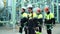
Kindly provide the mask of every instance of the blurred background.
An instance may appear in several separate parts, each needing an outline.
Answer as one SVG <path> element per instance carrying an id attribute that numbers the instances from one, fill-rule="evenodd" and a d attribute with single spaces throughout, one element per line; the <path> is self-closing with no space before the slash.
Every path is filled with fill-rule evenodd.
<path id="1" fill-rule="evenodd" d="M 43 8 L 48 5 L 50 8 L 50 12 L 54 13 L 56 21 L 56 24 L 59 24 L 60 22 L 60 0 L 0 0 L 0 31 L 1 33 L 0 34 L 1 34 L 5 33 L 3 32 L 4 30 L 3 29 L 7 30 L 6 29 L 10 30 L 8 29 L 13 29 L 17 28 L 16 31 L 18 32 L 19 23 L 20 21 L 20 17 L 21 7 L 24 6 L 26 7 L 28 4 L 32 4 L 33 6 L 33 8 L 40 7 L 41 9 L 45 9 Z M 46 12 L 43 11 L 42 13 L 44 14 Z M 55 26 L 58 27 L 60 25 Z M 12 32 L 11 34 L 13 34 Z M 10 33 L 9 32 L 9 34 L 10 34 Z"/>

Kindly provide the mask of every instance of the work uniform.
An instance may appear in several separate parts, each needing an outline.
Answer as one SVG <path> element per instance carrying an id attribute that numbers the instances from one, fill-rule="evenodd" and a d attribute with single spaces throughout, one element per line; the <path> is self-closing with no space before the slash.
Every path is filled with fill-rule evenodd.
<path id="1" fill-rule="evenodd" d="M 22 33 L 22 28 L 23 30 L 24 25 L 27 21 L 27 13 L 23 12 L 22 12 L 20 16 L 22 17 L 20 17 L 21 19 L 20 24 L 21 26 L 19 32 Z"/>
<path id="2" fill-rule="evenodd" d="M 29 34 L 35 34 L 35 30 L 34 29 L 37 25 L 37 14 L 32 12 L 28 14 L 29 19 L 28 17 L 29 21 L 28 19 L 28 28 Z"/>
<path id="3" fill-rule="evenodd" d="M 42 14 L 40 13 L 41 14 L 37 14 L 37 18 L 39 30 L 40 34 L 42 31 L 42 30 L 43 18 Z"/>
<path id="4" fill-rule="evenodd" d="M 55 24 L 55 21 L 54 14 L 49 12 L 45 15 L 45 22 L 47 30 L 47 34 L 52 34 L 51 30 L 52 28 L 52 24 Z"/>

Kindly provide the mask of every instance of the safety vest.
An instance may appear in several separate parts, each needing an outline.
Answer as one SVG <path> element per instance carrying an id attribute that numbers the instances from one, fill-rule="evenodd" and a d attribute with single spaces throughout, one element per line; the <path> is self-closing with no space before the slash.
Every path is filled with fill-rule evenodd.
<path id="1" fill-rule="evenodd" d="M 42 14 L 38 14 L 40 15 L 37 15 L 38 20 L 39 19 L 43 18 Z"/>
<path id="2" fill-rule="evenodd" d="M 22 15 L 21 13 L 21 18 L 27 18 L 27 13 L 23 13 Z"/>
<path id="3" fill-rule="evenodd" d="M 52 13 L 48 14 L 45 15 L 45 16 L 47 20 L 54 18 L 54 14 Z"/>
<path id="4" fill-rule="evenodd" d="M 29 19 L 36 18 L 37 18 L 37 14 L 35 13 L 29 13 L 28 16 L 29 14 Z"/>

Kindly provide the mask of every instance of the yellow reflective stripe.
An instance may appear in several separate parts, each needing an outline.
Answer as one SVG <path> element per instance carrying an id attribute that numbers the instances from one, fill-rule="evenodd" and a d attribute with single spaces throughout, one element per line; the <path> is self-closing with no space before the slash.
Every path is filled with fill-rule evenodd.
<path id="1" fill-rule="evenodd" d="M 43 17 L 41 13 L 38 17 L 38 19 L 42 18 Z"/>

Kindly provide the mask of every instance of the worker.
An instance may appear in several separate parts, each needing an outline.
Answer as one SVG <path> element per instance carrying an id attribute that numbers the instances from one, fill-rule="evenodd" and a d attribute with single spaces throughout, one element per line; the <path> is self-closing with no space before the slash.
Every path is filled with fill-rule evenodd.
<path id="1" fill-rule="evenodd" d="M 44 9 L 46 13 L 45 16 L 45 22 L 47 29 L 47 34 L 52 34 L 52 29 L 51 31 L 52 28 L 53 23 L 55 26 L 55 21 L 54 14 L 49 11 L 49 7 L 47 5 Z"/>
<path id="2" fill-rule="evenodd" d="M 21 25 L 19 29 L 19 32 L 22 34 L 22 32 L 24 25 L 27 21 L 27 18 L 26 7 L 22 7 L 21 12 L 21 13 L 20 17 L 21 15 L 20 19 L 21 17 L 20 25 Z M 25 31 L 25 33 L 26 33 L 26 32 Z"/>
<path id="3" fill-rule="evenodd" d="M 27 34 L 36 34 L 35 31 L 35 29 L 34 29 L 37 25 L 36 26 L 37 21 L 36 17 L 37 19 L 37 15 L 34 11 L 33 13 L 33 8 L 31 4 L 30 4 L 27 6 L 29 14 L 28 15 L 28 29 L 29 33 Z"/>
<path id="4" fill-rule="evenodd" d="M 36 34 L 42 34 L 42 30 L 43 18 L 41 11 L 43 11 L 39 8 L 37 8 L 37 12 L 35 13 L 37 13 L 37 17 L 38 25 L 38 31 L 37 29 Z"/>

